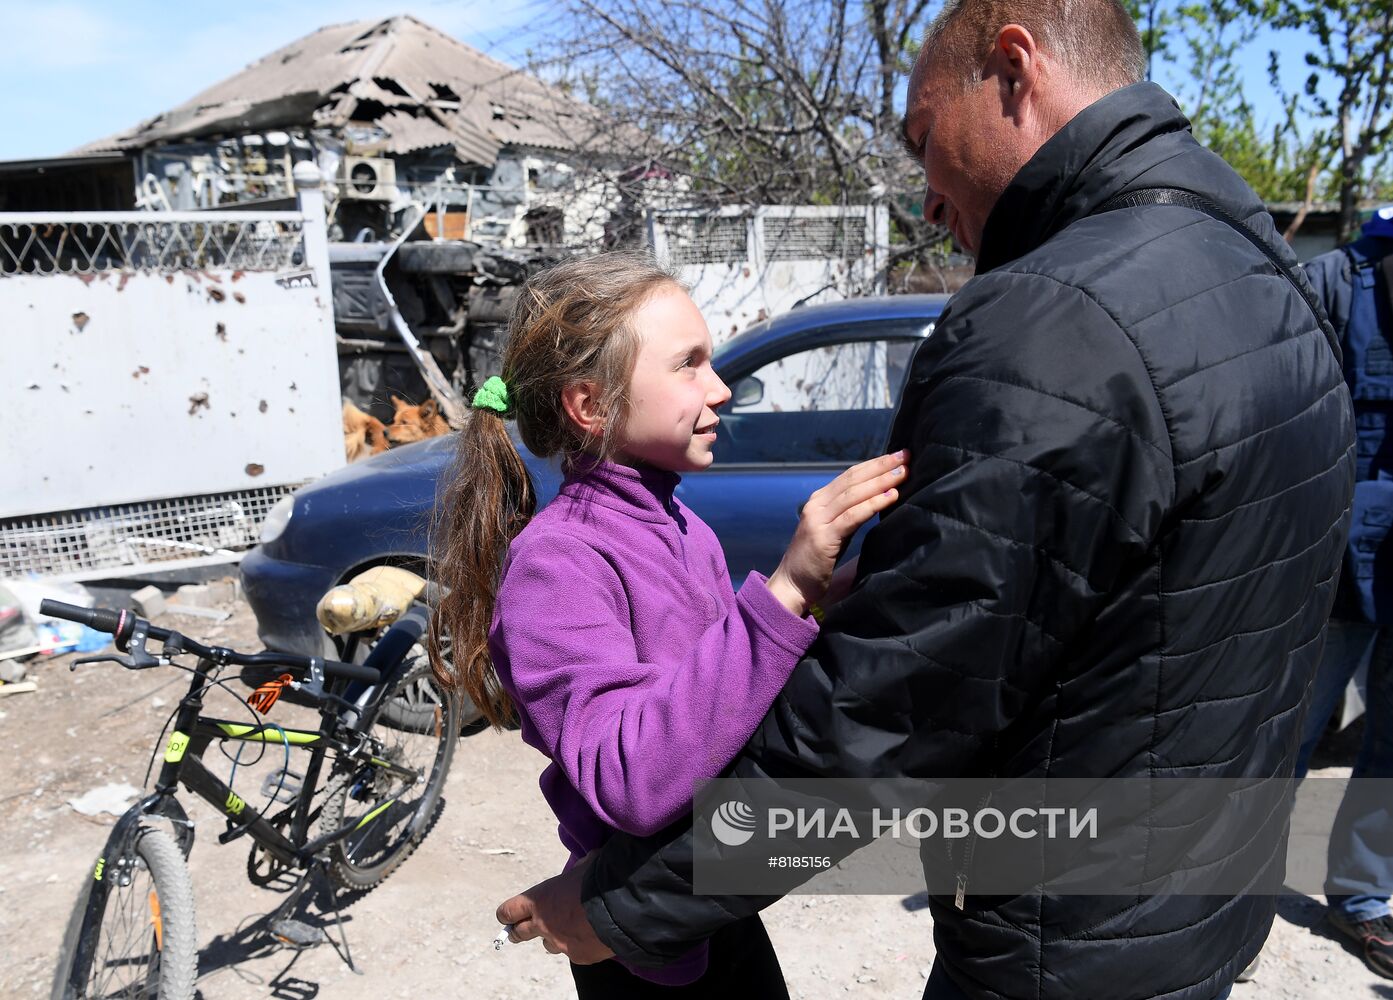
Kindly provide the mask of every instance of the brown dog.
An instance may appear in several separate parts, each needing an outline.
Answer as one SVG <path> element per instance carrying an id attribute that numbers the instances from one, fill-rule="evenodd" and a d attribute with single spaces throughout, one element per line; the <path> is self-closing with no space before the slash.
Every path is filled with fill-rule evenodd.
<path id="1" fill-rule="evenodd" d="M 385 427 L 386 438 L 394 445 L 401 445 L 449 433 L 450 427 L 440 414 L 435 399 L 429 399 L 418 406 L 410 405 L 397 396 L 392 396 L 391 400 L 395 408 L 393 422 Z"/>
<path id="2" fill-rule="evenodd" d="M 386 430 L 381 421 L 357 408 L 350 400 L 343 399 L 343 428 L 345 449 L 347 461 L 351 463 L 357 460 L 386 451 L 389 446 Z"/>

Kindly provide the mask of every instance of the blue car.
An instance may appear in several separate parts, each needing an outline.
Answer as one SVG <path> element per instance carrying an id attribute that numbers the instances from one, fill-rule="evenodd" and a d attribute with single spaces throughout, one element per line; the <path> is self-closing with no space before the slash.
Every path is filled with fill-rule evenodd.
<path id="1" fill-rule="evenodd" d="M 756 325 L 717 348 L 712 364 L 732 391 L 732 401 L 722 408 L 713 468 L 684 476 L 676 494 L 712 527 L 724 548 L 732 580 L 741 581 L 751 569 L 772 572 L 794 531 L 802 502 L 851 464 L 876 456 L 884 443 L 915 348 L 931 333 L 948 296 L 908 295 L 859 299 L 801 308 Z M 437 487 L 455 452 L 455 438 L 452 434 L 399 448 L 349 466 L 300 489 L 268 515 L 259 545 L 241 561 L 244 592 L 256 616 L 260 638 L 269 649 L 323 656 L 332 648 L 314 613 L 318 600 L 330 588 L 377 564 L 423 567 Z M 557 463 L 524 453 L 538 488 L 539 507 L 553 497 L 562 481 Z M 847 554 L 859 549 L 859 534 Z"/>

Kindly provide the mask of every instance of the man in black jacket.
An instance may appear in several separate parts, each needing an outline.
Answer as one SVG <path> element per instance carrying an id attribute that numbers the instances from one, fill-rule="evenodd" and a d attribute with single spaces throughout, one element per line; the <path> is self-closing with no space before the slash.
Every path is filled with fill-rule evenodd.
<path id="1" fill-rule="evenodd" d="M 912 452 L 903 498 L 866 537 L 855 590 L 829 613 L 819 639 L 731 770 L 744 781 L 813 777 L 1265 778 L 1290 776 L 1344 544 L 1354 467 L 1351 409 L 1330 327 L 1257 197 L 1228 166 L 1193 140 L 1186 120 L 1163 90 L 1146 82 L 1136 27 L 1115 0 L 959 0 L 932 24 L 911 78 L 903 138 L 927 175 L 925 210 L 978 257 L 977 276 L 958 293 L 914 361 L 889 446 Z M 1147 891 L 1181 831 L 1159 819 L 1141 825 L 1111 875 L 1133 895 L 931 896 L 938 961 L 926 996 L 1207 1000 L 1223 995 L 1264 942 L 1276 909 L 1270 894 L 1168 895 Z M 580 963 L 617 955 L 636 964 L 659 964 L 770 900 L 692 895 L 692 831 L 680 826 L 646 839 L 616 835 L 590 864 L 502 904 L 499 917 Z M 1285 813 L 1232 853 L 1235 866 L 1270 877 L 1284 865 Z"/>

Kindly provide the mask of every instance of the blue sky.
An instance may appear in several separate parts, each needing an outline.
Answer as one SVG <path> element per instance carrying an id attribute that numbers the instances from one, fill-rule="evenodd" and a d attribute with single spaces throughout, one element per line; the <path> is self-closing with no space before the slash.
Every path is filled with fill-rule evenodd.
<path id="1" fill-rule="evenodd" d="M 1288 95 L 1301 91 L 1310 69 L 1304 63 L 1304 53 L 1313 47 L 1314 38 L 1301 31 L 1265 29 L 1240 56 L 1240 68 L 1242 72 L 1246 98 L 1254 108 L 1260 123 L 1274 124 L 1283 113 L 1278 96 L 1271 86 L 1268 70 L 1269 52 L 1275 49 L 1279 54 L 1281 81 Z M 1156 82 L 1174 91 L 1184 88 L 1187 81 L 1177 80 L 1177 73 L 1185 67 L 1157 58 L 1154 68 Z M 1322 88 L 1323 94 L 1330 88 Z"/>
<path id="2" fill-rule="evenodd" d="M 502 60 L 520 64 L 553 3 L 548 0 L 300 0 L 292 4 L 267 0 L 167 0 L 157 3 L 150 0 L 0 0 L 0 22 L 5 34 L 5 58 L 0 61 L 0 92 L 8 95 L 0 130 L 0 160 L 52 156 L 126 128 L 176 105 L 273 50 L 326 24 L 408 13 Z M 1294 49 L 1297 37 L 1289 32 L 1258 40 L 1245 59 L 1249 98 L 1262 116 L 1274 116 L 1278 110 L 1266 76 L 1267 50 L 1275 43 L 1285 50 Z M 1298 55 L 1283 61 L 1290 66 L 1288 86 L 1296 87 L 1301 77 Z M 1158 82 L 1169 84 L 1171 68 L 1159 66 Z"/>
<path id="3" fill-rule="evenodd" d="M 0 29 L 4 32 L 5 54 L 0 63 L 0 93 L 7 95 L 0 123 L 0 159 L 55 156 L 118 131 L 176 105 L 268 53 L 327 24 L 408 13 L 504 61 L 521 63 L 532 24 L 547 12 L 547 0 L 329 0 L 227 0 L 218 4 L 202 0 L 107 0 L 0 0 Z"/>

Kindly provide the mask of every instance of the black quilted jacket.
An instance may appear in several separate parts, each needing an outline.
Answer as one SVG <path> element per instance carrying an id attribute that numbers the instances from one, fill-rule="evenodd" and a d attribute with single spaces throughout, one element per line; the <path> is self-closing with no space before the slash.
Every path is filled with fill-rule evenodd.
<path id="1" fill-rule="evenodd" d="M 1227 225 L 1186 207 L 1158 206 L 1098 211 L 1115 194 L 1153 186 L 1198 191 L 1280 245 L 1260 201 L 1231 169 L 1192 139 L 1186 120 L 1161 88 L 1141 83 L 1110 94 L 1079 114 L 1023 168 L 988 219 L 977 276 L 960 291 L 916 359 L 889 445 L 913 451 L 904 498 L 866 538 L 858 588 L 829 616 L 824 632 L 732 769 L 740 777 L 886 776 L 1247 777 L 1291 775 L 1306 692 L 1318 660 L 1347 528 L 1354 467 L 1351 409 L 1338 358 L 1302 297 L 1249 242 Z M 952 977 L 973 998 L 1210 999 L 1260 950 L 1275 912 L 1271 896 L 976 897 L 957 910 L 950 899 L 932 899 L 937 951 Z M 690 827 L 643 840 L 616 835 L 586 877 L 586 914 L 621 958 L 651 966 L 767 899 L 692 896 Z M 1147 871 L 1147 838 L 1168 836 L 1161 827 L 1140 831 L 1123 876 Z M 1254 846 L 1281 865 L 1286 823 Z"/>

